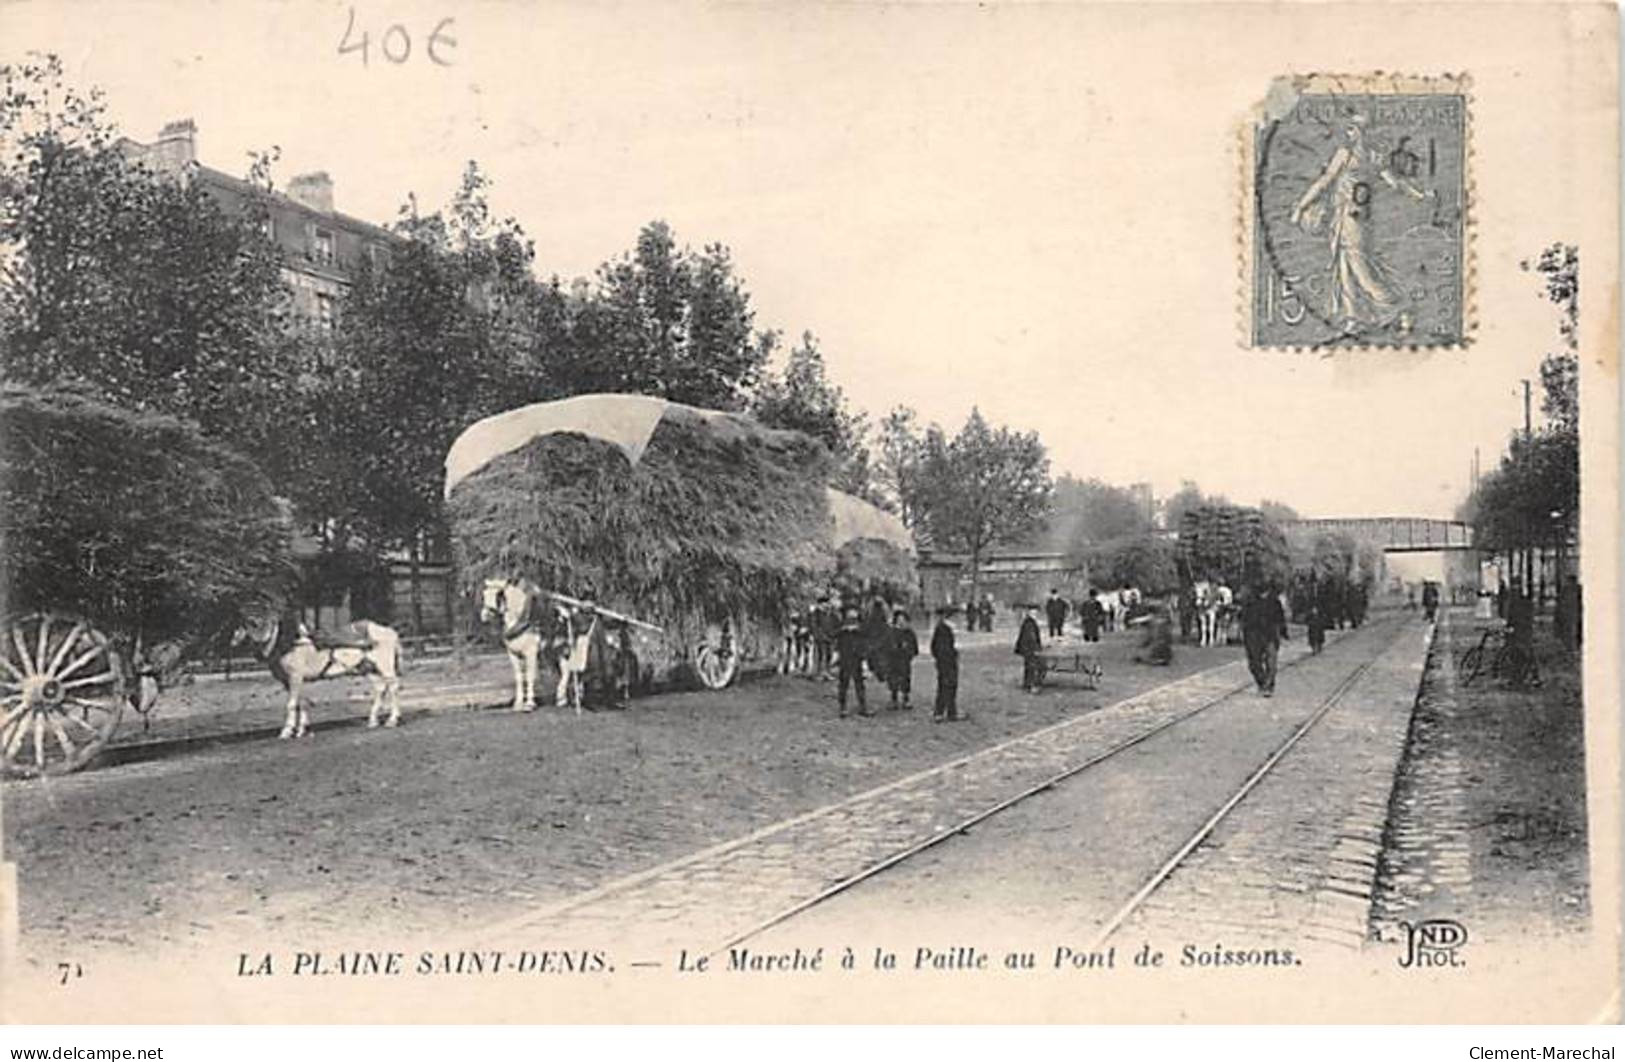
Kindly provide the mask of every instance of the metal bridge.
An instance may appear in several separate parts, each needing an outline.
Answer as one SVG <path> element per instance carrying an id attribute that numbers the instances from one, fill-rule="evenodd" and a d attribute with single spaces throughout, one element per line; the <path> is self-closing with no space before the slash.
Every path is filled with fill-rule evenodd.
<path id="1" fill-rule="evenodd" d="M 1404 517 L 1308 519 L 1281 522 L 1280 526 L 1289 539 L 1311 540 L 1322 533 L 1343 533 L 1391 553 L 1445 551 L 1466 551 L 1474 549 L 1472 525 L 1459 521 Z"/>

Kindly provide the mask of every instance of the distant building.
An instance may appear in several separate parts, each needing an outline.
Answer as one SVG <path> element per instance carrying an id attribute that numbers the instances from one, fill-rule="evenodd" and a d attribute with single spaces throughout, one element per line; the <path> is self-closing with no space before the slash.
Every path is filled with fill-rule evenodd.
<path id="1" fill-rule="evenodd" d="M 285 191 L 264 192 L 247 181 L 199 163 L 197 127 L 190 118 L 167 123 L 151 144 L 122 138 L 117 145 L 125 155 L 158 173 L 197 183 L 227 214 L 244 215 L 256 201 L 264 207 L 266 233 L 282 251 L 284 275 L 292 291 L 294 308 L 300 319 L 312 327 L 331 331 L 344 295 L 364 260 L 381 267 L 404 238 L 378 226 L 335 210 L 333 178 L 323 170 L 292 177 Z"/>
<path id="2" fill-rule="evenodd" d="M 989 553 L 983 560 L 977 581 L 980 595 L 991 595 L 999 608 L 1007 610 L 1015 605 L 1042 602 L 1054 588 L 1070 601 L 1077 601 L 1086 595 L 1089 586 L 1087 566 L 1064 553 L 1002 550 Z M 945 604 L 964 605 L 971 599 L 972 579 L 968 555 L 922 551 L 918 562 L 924 606 L 930 610 Z"/>

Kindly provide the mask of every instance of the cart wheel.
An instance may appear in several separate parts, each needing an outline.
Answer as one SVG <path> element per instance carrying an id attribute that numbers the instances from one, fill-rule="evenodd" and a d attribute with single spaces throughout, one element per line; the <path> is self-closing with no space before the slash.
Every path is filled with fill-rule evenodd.
<path id="1" fill-rule="evenodd" d="M 124 704 L 123 665 L 108 638 L 83 619 L 43 612 L 7 618 L 0 627 L 0 755 L 6 773 L 25 777 L 72 772 L 90 762 L 116 731 Z"/>
<path id="2" fill-rule="evenodd" d="M 694 658 L 695 672 L 703 689 L 722 690 L 731 683 L 738 671 L 739 657 L 731 623 L 725 623 L 707 627 L 705 639 L 696 649 Z"/>

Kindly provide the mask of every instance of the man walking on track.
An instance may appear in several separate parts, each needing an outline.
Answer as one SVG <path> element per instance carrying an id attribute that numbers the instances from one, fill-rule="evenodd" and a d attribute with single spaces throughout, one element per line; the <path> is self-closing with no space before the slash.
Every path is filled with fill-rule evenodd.
<path id="1" fill-rule="evenodd" d="M 1023 658 L 1023 670 L 1022 689 L 1029 693 L 1036 693 L 1040 684 L 1038 655 L 1042 648 L 1042 641 L 1035 615 L 1036 610 L 1029 606 L 1021 623 L 1014 651 Z"/>
<path id="2" fill-rule="evenodd" d="M 1070 609 L 1067 601 L 1061 597 L 1056 589 L 1052 588 L 1045 605 L 1046 617 L 1048 621 L 1049 634 L 1051 638 L 1058 638 L 1062 636 L 1064 628 L 1064 622 Z"/>
<path id="3" fill-rule="evenodd" d="M 938 621 L 934 629 L 930 649 L 935 662 L 937 677 L 936 697 L 933 716 L 933 722 L 958 721 L 960 717 L 957 708 L 958 656 L 954 632 L 948 620 L 954 610 L 951 606 L 938 609 Z"/>
<path id="4" fill-rule="evenodd" d="M 847 697 L 849 684 L 854 687 L 859 713 L 865 716 L 872 715 L 867 706 L 863 670 L 867 642 L 858 620 L 858 611 L 854 608 L 847 608 L 844 612 L 836 641 L 838 676 L 838 694 L 839 716 L 844 719 L 847 715 Z"/>
<path id="5" fill-rule="evenodd" d="M 1255 584 L 1241 610 L 1241 621 L 1249 669 L 1261 695 L 1271 697 L 1274 691 L 1280 641 L 1287 636 L 1286 618 L 1279 597 L 1262 584 Z"/>

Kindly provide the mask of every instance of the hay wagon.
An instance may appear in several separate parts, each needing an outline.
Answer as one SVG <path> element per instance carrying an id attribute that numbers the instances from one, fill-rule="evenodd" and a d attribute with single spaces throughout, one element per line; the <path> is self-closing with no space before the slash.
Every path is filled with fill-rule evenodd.
<path id="1" fill-rule="evenodd" d="M 0 390 L 0 751 L 2 773 L 20 777 L 68 773 L 89 764 L 115 735 L 127 704 L 149 711 L 156 696 L 158 671 L 166 672 L 230 624 L 240 605 L 260 597 L 282 572 L 287 550 L 287 517 L 260 471 L 245 458 L 200 436 L 194 428 L 171 418 L 122 410 L 78 393 L 8 385 Z"/>
<path id="2" fill-rule="evenodd" d="M 835 579 L 882 585 L 905 597 L 917 590 L 912 538 L 897 518 L 855 497 L 825 487 L 833 462 L 821 444 L 803 433 L 769 428 L 741 414 L 701 409 L 646 395 L 598 394 L 529 405 L 479 421 L 457 438 L 447 455 L 445 492 L 461 578 L 471 590 L 488 578 L 526 577 L 542 587 L 653 622 L 661 632 L 638 631 L 636 650 L 645 684 L 685 683 L 713 689 L 725 687 L 744 669 L 776 666 L 789 610 Z"/>

